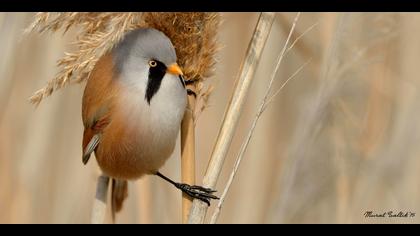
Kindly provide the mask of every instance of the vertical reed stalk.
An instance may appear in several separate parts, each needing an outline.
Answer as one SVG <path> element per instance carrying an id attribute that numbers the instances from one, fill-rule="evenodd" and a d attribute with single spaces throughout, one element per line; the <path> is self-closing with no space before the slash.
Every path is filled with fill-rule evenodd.
<path id="1" fill-rule="evenodd" d="M 220 130 L 210 160 L 206 173 L 203 180 L 203 187 L 214 188 L 221 170 L 235 131 L 245 103 L 246 98 L 265 44 L 269 35 L 273 21 L 274 21 L 275 13 L 267 13 L 261 13 L 257 24 L 247 50 L 245 58 L 240 70 L 239 76 L 236 82 L 234 92 L 233 92 Z M 188 223 L 203 223 L 208 208 L 207 204 L 198 200 L 194 200 L 191 209 Z"/>
<path id="2" fill-rule="evenodd" d="M 194 96 L 188 96 L 188 105 L 182 121 L 181 128 L 181 178 L 182 182 L 187 184 L 194 185 L 195 183 L 195 136 L 194 127 L 193 110 L 195 106 L 196 100 Z M 188 216 L 191 206 L 192 202 L 192 198 L 186 194 L 182 192 L 182 222 L 186 224 L 188 220 Z M 188 85 L 190 89 L 193 89 L 193 86 Z"/>
<path id="3" fill-rule="evenodd" d="M 97 183 L 97 187 L 95 199 L 93 205 L 91 217 L 91 223 L 94 224 L 103 224 L 105 219 L 106 214 L 107 194 L 108 191 L 109 177 L 102 175 L 98 177 Z"/>

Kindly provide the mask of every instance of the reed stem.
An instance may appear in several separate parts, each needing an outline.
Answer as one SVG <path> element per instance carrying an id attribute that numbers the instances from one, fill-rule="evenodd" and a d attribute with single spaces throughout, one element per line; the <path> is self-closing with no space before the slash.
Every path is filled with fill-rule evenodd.
<path id="1" fill-rule="evenodd" d="M 181 124 L 181 178 L 182 182 L 191 185 L 195 185 L 195 142 L 194 119 L 193 117 L 195 104 L 196 100 L 194 96 L 188 96 L 188 105 Z M 192 198 L 186 194 L 182 192 L 182 223 L 187 223 L 188 219 L 189 212 L 192 204 Z M 193 85 L 189 85 L 188 88 L 193 89 Z"/>
<path id="2" fill-rule="evenodd" d="M 102 175 L 98 177 L 96 194 L 92 209 L 91 219 L 91 223 L 94 224 L 103 224 L 105 219 L 106 213 L 107 196 L 109 181 L 109 177 Z"/>
<path id="3" fill-rule="evenodd" d="M 247 50 L 245 58 L 240 70 L 239 76 L 236 82 L 234 92 L 233 92 L 218 135 L 203 182 L 203 186 L 209 188 L 214 188 L 223 165 L 227 152 L 229 148 L 245 103 L 246 98 L 264 47 L 268 37 L 276 14 L 265 12 L 260 14 L 257 24 Z M 207 204 L 198 200 L 194 200 L 191 209 L 188 223 L 203 223 L 208 208 Z"/>

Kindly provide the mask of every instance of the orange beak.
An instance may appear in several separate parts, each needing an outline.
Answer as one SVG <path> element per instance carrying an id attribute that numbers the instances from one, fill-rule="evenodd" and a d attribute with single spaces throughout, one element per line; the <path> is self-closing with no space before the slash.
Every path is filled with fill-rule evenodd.
<path id="1" fill-rule="evenodd" d="M 183 73 L 181 69 L 178 65 L 179 64 L 176 63 L 172 64 L 168 67 L 167 68 L 166 72 L 169 73 L 176 75 L 183 75 Z"/>

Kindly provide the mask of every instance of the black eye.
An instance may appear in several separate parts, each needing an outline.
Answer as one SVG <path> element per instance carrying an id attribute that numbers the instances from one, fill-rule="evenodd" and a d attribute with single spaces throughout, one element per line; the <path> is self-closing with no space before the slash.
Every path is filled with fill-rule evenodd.
<path id="1" fill-rule="evenodd" d="M 154 60 L 150 60 L 148 64 L 149 64 L 150 67 L 156 67 L 157 66 L 157 62 Z"/>

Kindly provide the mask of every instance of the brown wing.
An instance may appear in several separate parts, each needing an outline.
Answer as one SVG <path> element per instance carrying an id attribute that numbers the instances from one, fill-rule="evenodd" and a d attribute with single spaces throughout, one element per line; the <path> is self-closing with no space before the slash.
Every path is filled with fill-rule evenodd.
<path id="1" fill-rule="evenodd" d="M 82 118 L 85 129 L 84 130 L 82 146 L 83 154 L 82 160 L 85 165 L 87 163 L 92 152 L 96 149 L 100 142 L 102 130 L 108 125 L 110 121 L 112 99 L 114 96 L 116 91 L 113 80 L 113 64 L 111 54 L 107 54 L 99 59 L 91 73 L 84 92 L 82 106 Z"/>
<path id="2" fill-rule="evenodd" d="M 106 115 L 98 120 L 95 121 L 93 126 L 91 127 L 85 128 L 83 136 L 83 141 L 82 145 L 83 151 L 82 161 L 85 165 L 87 163 L 90 157 L 92 152 L 95 151 L 100 142 L 102 131 L 109 123 L 109 119 Z"/>

